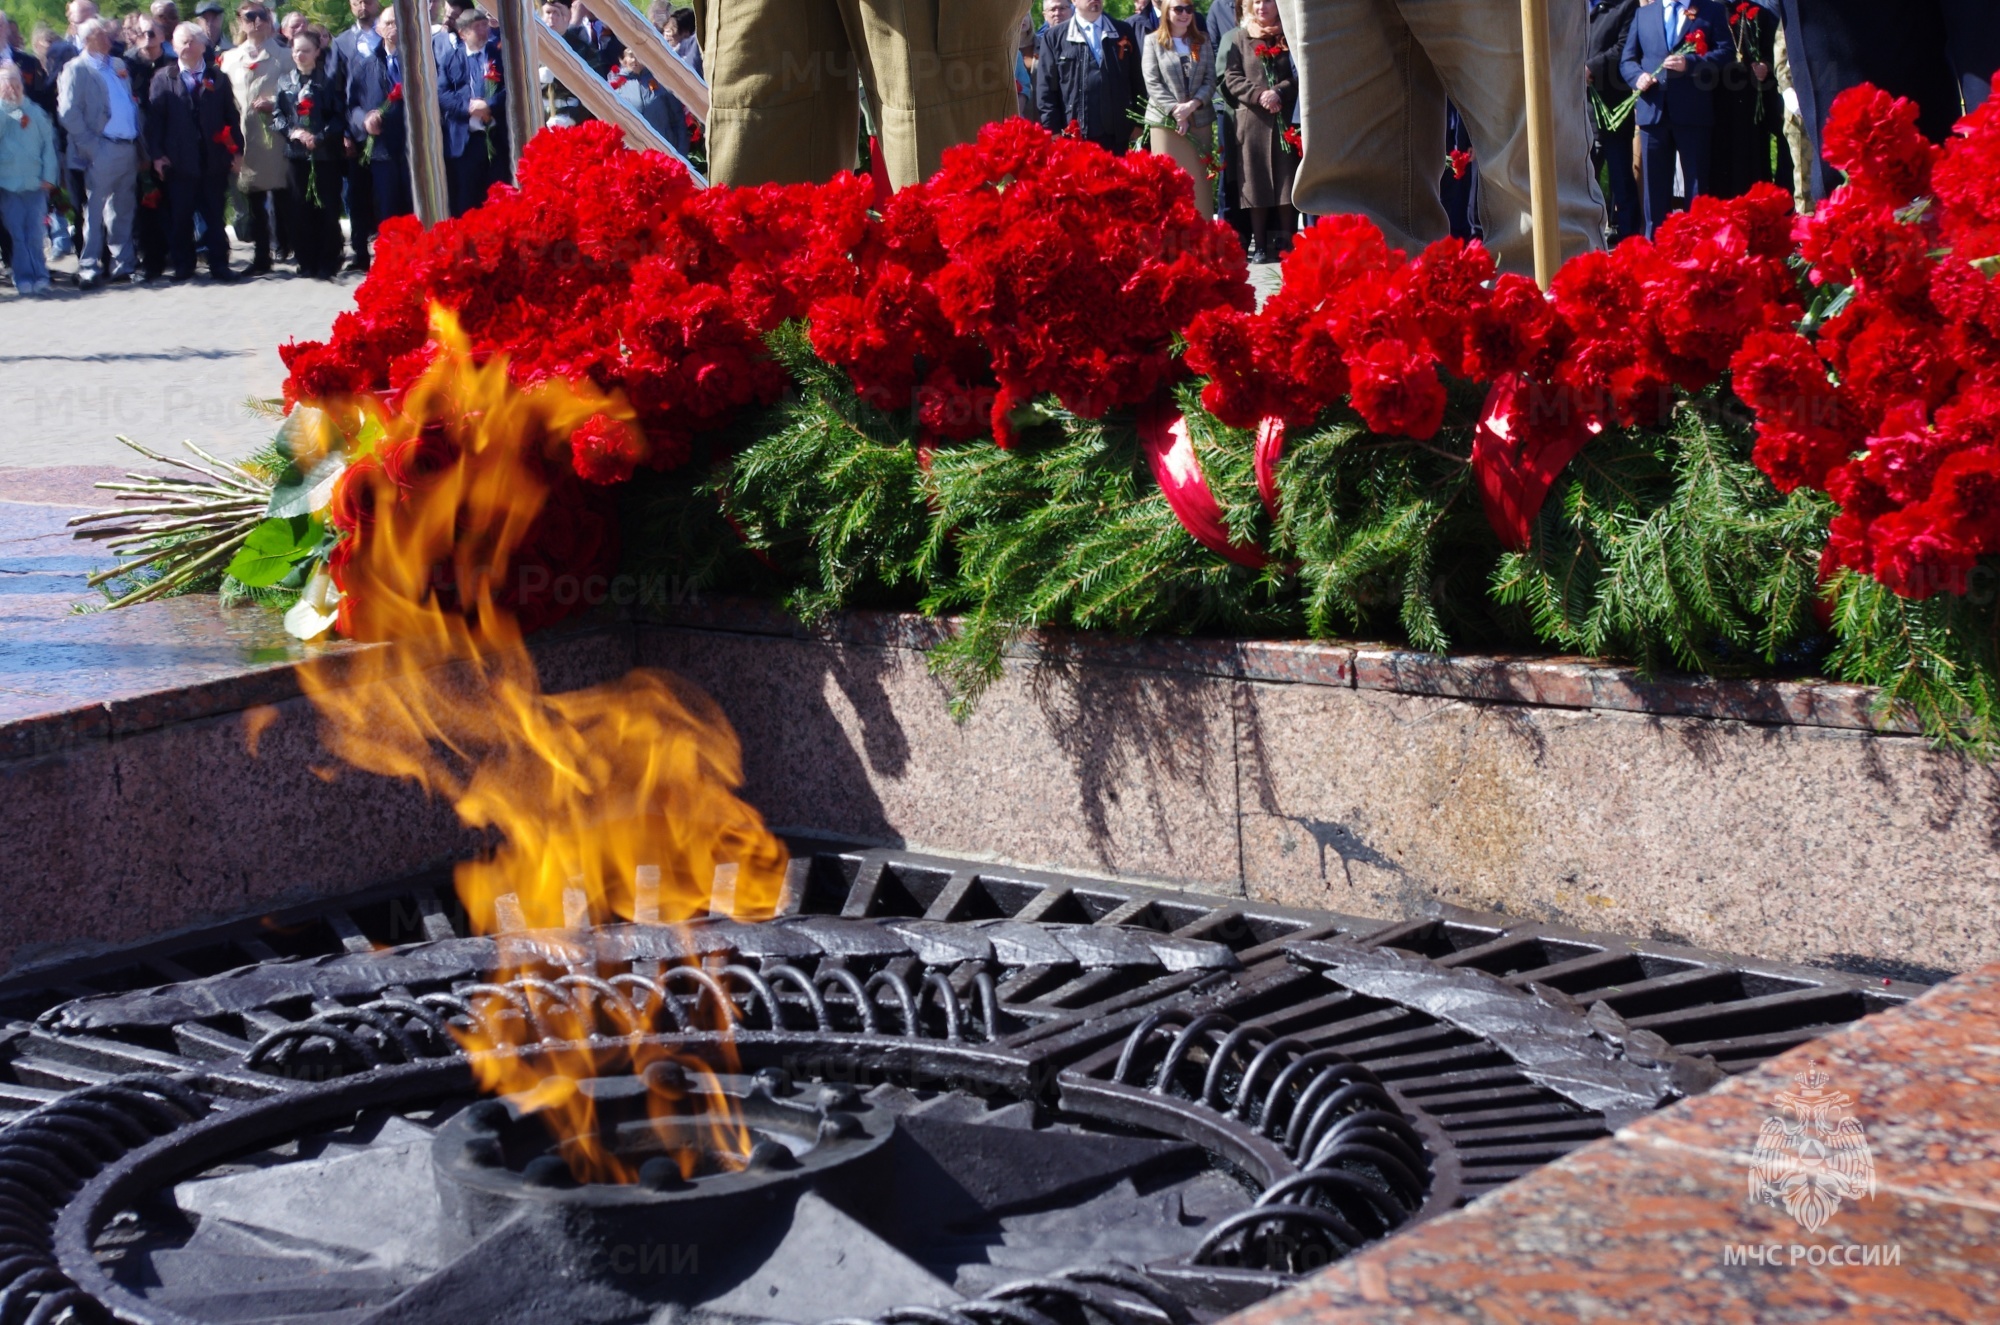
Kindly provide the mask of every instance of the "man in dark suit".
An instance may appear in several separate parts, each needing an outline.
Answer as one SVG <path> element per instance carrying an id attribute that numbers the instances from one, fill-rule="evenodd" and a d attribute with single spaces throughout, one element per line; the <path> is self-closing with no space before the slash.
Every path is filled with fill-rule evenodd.
<path id="1" fill-rule="evenodd" d="M 1823 128 L 1834 100 L 1841 92 L 1865 82 L 1918 103 L 1920 129 L 1934 141 L 1943 141 L 1962 112 L 1983 104 L 2000 63 L 2000 4 L 1993 0 L 1909 0 L 1890 11 L 1869 0 L 1772 0 L 1780 10 L 1799 110 L 1814 147 L 1813 186 L 1816 197 L 1825 198 L 1841 181 L 1840 172 L 1820 159 Z"/>
<path id="2" fill-rule="evenodd" d="M 230 83 L 207 65 L 205 58 L 206 36 L 199 24 L 185 21 L 176 28 L 173 41 L 176 62 L 153 75 L 145 115 L 145 142 L 155 170 L 165 183 L 169 210 L 169 253 L 174 281 L 191 279 L 196 261 L 194 223 L 197 213 L 202 217 L 209 272 L 216 281 L 231 281 L 228 240 L 223 221 L 224 201 L 231 173 L 237 166 L 241 148 L 241 121 Z"/>
<path id="3" fill-rule="evenodd" d="M 489 24 L 479 9 L 461 10 L 455 18 L 456 35 L 437 34 L 434 41 L 450 210 L 453 216 L 461 216 L 484 201 L 502 150 L 490 136 L 495 133 L 505 108 L 502 92 L 496 83 L 488 100 Z"/>
<path id="4" fill-rule="evenodd" d="M 372 168 L 361 159 L 366 140 L 349 134 L 344 174 L 345 196 L 353 255 L 347 270 L 365 272 L 370 266 L 369 248 L 377 221 Z M 351 73 L 359 63 L 372 59 L 381 42 L 373 27 L 382 7 L 378 0 L 348 0 L 355 24 L 334 38 L 327 55 L 327 77 L 344 91 Z"/>
<path id="5" fill-rule="evenodd" d="M 1734 58 L 1727 10 L 1716 0 L 1663 0 L 1639 8 L 1627 37 L 1620 68 L 1623 79 L 1640 95 L 1635 114 L 1640 136 L 1646 234 L 1651 238 L 1671 210 L 1676 159 L 1690 200 L 1704 193 L 1711 160 L 1715 117 L 1714 91 L 1728 62 Z"/>
<path id="6" fill-rule="evenodd" d="M 572 32 L 577 40 L 571 44 L 589 52 L 588 61 L 602 74 L 618 67 L 624 50 L 624 44 L 608 25 L 591 13 L 587 0 L 577 0 L 572 10 Z M 622 4 L 625 0 L 610 0 Z"/>
<path id="7" fill-rule="evenodd" d="M 377 217 L 381 220 L 414 212 L 406 158 L 402 65 L 394 9 L 382 9 L 376 18 L 375 31 L 379 41 L 371 57 L 357 60 L 347 74 L 348 137 L 360 144 L 371 176 Z"/>
<path id="8" fill-rule="evenodd" d="M 1597 102 L 1609 108 L 1622 104 L 1633 92 L 1621 71 L 1624 49 L 1634 20 L 1640 9 L 1640 0 L 1584 0 L 1590 5 L 1585 77 Z M 1610 223 L 1609 241 L 1614 244 L 1642 232 L 1643 224 L 1639 187 L 1633 171 L 1635 126 L 1629 118 L 1614 129 L 1593 123 L 1593 161 L 1607 168 L 1609 194 L 1607 210 Z"/>
<path id="9" fill-rule="evenodd" d="M 1115 155 L 1123 155 L 1144 129 L 1133 114 L 1143 113 L 1146 102 L 1140 51 L 1130 25 L 1103 15 L 1103 0 L 1077 0 L 1069 23 L 1048 28 L 1039 37 L 1035 78 L 1039 121 L 1052 133 L 1062 134 L 1074 122 L 1082 138 L 1099 144 Z"/>

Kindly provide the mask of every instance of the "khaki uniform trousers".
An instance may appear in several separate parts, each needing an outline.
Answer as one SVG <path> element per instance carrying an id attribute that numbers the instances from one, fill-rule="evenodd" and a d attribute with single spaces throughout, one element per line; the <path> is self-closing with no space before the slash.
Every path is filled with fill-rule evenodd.
<path id="1" fill-rule="evenodd" d="M 1365 214 L 1385 231 L 1390 244 L 1412 253 L 1450 233 L 1438 188 L 1445 169 L 1446 99 L 1458 107 L 1470 135 L 1480 176 L 1485 241 L 1502 269 L 1532 275 L 1533 256 L 1522 32 L 1519 5 L 1491 0 L 1277 0 L 1300 77 L 1304 151 L 1294 184 L 1294 203 L 1307 214 Z M 1556 128 L 1558 215 L 1564 259 L 1604 246 L 1604 211 L 1591 160 L 1592 131 L 1584 77 L 1588 7 L 1573 0 L 1555 0 L 1549 7 Z"/>
<path id="2" fill-rule="evenodd" d="M 974 139 L 982 126 L 1017 113 L 1013 65 L 1019 22 L 1030 0 L 705 0 L 700 15 L 712 110 L 708 129 L 710 176 L 718 183 L 819 182 L 856 163 L 860 86 L 872 91 L 883 155 L 892 184 L 899 188 L 935 174 L 945 148 Z"/>

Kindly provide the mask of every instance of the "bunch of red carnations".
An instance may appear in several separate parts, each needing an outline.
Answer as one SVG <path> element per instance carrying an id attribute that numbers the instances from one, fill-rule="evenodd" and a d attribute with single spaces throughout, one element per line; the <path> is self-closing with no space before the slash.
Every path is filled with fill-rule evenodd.
<path id="1" fill-rule="evenodd" d="M 1750 338 L 1734 361 L 1735 390 L 1758 414 L 1757 462 L 1783 492 L 1807 485 L 1837 500 L 1822 570 L 1849 568 L 1872 576 L 1908 599 L 1964 591 L 1978 558 L 2000 552 L 2000 97 L 1965 118 L 1941 150 L 1922 138 L 1914 104 L 1865 87 L 1836 100 L 1825 131 L 1826 156 L 1847 174 L 1847 183 L 1801 226 L 1801 254 L 1828 307 L 1823 319 L 1803 330 L 1775 329 Z"/>
<path id="2" fill-rule="evenodd" d="M 520 165 L 518 187 L 497 187 L 484 206 L 425 231 L 411 217 L 386 221 L 378 236 L 373 268 L 327 341 L 284 346 L 287 402 L 329 403 L 368 394 L 392 408 L 438 353 L 428 320 L 434 306 L 454 313 L 478 362 L 504 356 L 512 381 L 524 388 L 552 377 L 622 395 L 632 406 L 637 436 L 630 444 L 578 452 L 578 474 L 599 483 L 628 478 L 637 462 L 667 469 L 686 460 L 694 434 L 725 422 L 746 403 L 776 399 L 787 379 L 765 351 L 761 334 L 792 309 L 770 295 L 812 251 L 800 215 L 810 215 L 810 200 L 784 188 L 704 192 L 664 156 L 624 151 L 616 127 L 596 123 L 536 136 Z"/>
<path id="3" fill-rule="evenodd" d="M 847 371 L 861 394 L 882 409 L 903 409 L 915 401 L 925 431 L 955 440 L 992 434 L 1003 447 L 1011 442 L 1013 410 L 1049 393 L 1071 412 L 1090 419 L 1145 400 L 1185 371 L 1173 352 L 1176 335 L 1205 309 L 1248 310 L 1253 304 L 1244 254 L 1226 227 L 1200 219 L 1184 174 L 1167 158 L 1140 153 L 1119 159 L 1088 143 L 1051 135 L 1018 118 L 986 127 L 975 142 L 946 151 L 939 174 L 888 199 L 870 241 L 855 248 L 858 278 L 852 290 L 821 296 L 808 310 L 815 353 Z"/>
<path id="4" fill-rule="evenodd" d="M 1519 377 L 1569 397 L 1580 416 L 1633 427 L 1658 422 L 1679 391 L 1699 391 L 1716 382 L 1745 338 L 1761 329 L 1789 326 L 1801 309 L 1790 272 L 1790 198 L 1763 185 L 1738 200 L 1703 199 L 1662 227 L 1655 242 L 1635 238 L 1611 251 L 1580 255 L 1563 267 L 1546 299 L 1526 276 L 1496 273 L 1492 257 L 1481 245 L 1442 239 L 1413 259 L 1388 246 L 1379 229 L 1363 217 L 1331 217 L 1302 233 L 1284 265 L 1284 285 L 1255 315 L 1222 308 L 1198 316 L 1188 330 L 1188 363 L 1209 378 L 1203 403 L 1224 422 L 1248 428 L 1267 416 L 1302 426 L 1345 398 L 1373 432 L 1429 440 L 1444 425 L 1447 377 L 1484 385 Z"/>

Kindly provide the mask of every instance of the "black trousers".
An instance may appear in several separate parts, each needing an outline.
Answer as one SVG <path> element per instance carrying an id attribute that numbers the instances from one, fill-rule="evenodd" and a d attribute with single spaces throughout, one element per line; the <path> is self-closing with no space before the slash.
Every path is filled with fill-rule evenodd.
<path id="1" fill-rule="evenodd" d="M 1824 197 L 1841 183 L 1839 172 L 1819 158 L 1822 130 L 1835 98 L 1843 91 L 1865 82 L 1919 103 L 1921 130 L 1935 141 L 1943 141 L 1966 106 L 1979 105 L 2000 62 L 2000 4 L 1992 0 L 1909 0 L 1889 13 L 1872 0 L 1779 0 L 1795 86 L 1815 153 L 1813 180 L 1815 196 Z"/>
<path id="2" fill-rule="evenodd" d="M 1634 136 L 1637 128 L 1629 116 L 1623 124 L 1612 130 L 1594 129 L 1593 160 L 1605 166 L 1608 182 L 1607 209 L 1611 226 L 1611 240 L 1615 243 L 1645 232 L 1639 182 L 1634 173 Z"/>
<path id="3" fill-rule="evenodd" d="M 229 243 L 223 220 L 225 196 L 230 182 L 227 173 L 217 172 L 202 174 L 175 171 L 168 174 L 165 181 L 169 214 L 169 252 L 174 276 L 185 277 L 193 275 L 196 261 L 194 221 L 198 213 L 204 224 L 204 245 L 211 274 L 223 274 L 229 271 Z"/>
<path id="4" fill-rule="evenodd" d="M 283 241 L 290 231 L 291 195 L 289 189 L 247 192 L 243 195 L 248 201 L 250 238 L 255 250 L 255 265 L 262 268 L 270 263 L 275 248 L 281 252 L 284 248 Z M 273 213 L 276 214 L 275 233 Z"/>
<path id="5" fill-rule="evenodd" d="M 1688 200 L 1709 193 L 1708 179 L 1712 162 L 1713 125 L 1683 126 L 1664 121 L 1639 128 L 1646 234 L 1650 238 L 1671 211 L 1677 157 Z"/>
<path id="6" fill-rule="evenodd" d="M 366 262 L 377 222 L 374 176 L 372 168 L 355 156 L 347 159 L 344 166 L 346 208 L 349 221 L 349 239 L 357 260 Z"/>
<path id="7" fill-rule="evenodd" d="M 342 240 L 339 227 L 341 162 L 292 157 L 289 161 L 288 209 L 298 271 L 303 276 L 329 278 L 338 274 L 342 251 Z"/>
<path id="8" fill-rule="evenodd" d="M 134 217 L 134 234 L 140 269 L 147 279 L 156 279 L 166 271 L 168 266 L 171 207 L 163 182 L 150 205 L 146 202 L 146 182 L 152 176 L 142 175 L 138 202 Z"/>
<path id="9" fill-rule="evenodd" d="M 378 223 L 402 215 L 410 215 L 414 211 L 407 163 L 403 159 L 381 154 L 368 165 L 372 175 L 375 207 Z"/>
<path id="10" fill-rule="evenodd" d="M 502 157 L 501 148 L 496 141 L 489 152 L 488 139 L 493 135 L 489 132 L 469 134 L 466 150 L 457 157 L 447 158 L 446 169 L 449 211 L 453 217 L 461 216 L 483 203 L 490 186 L 498 176 L 496 172 Z"/>

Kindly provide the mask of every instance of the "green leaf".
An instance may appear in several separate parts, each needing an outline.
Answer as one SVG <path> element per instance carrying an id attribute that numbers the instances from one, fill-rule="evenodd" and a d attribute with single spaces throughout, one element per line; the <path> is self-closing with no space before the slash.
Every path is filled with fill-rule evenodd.
<path id="1" fill-rule="evenodd" d="M 312 554 L 319 545 L 322 532 L 320 521 L 308 515 L 268 518 L 257 526 L 229 564 L 226 573 L 244 585 L 254 587 L 273 585 L 285 578 L 296 564 Z"/>
<path id="2" fill-rule="evenodd" d="M 343 456 L 329 453 L 308 471 L 302 472 L 295 463 L 288 464 L 280 474 L 272 492 L 266 515 L 272 519 L 291 519 L 305 517 L 325 508 L 331 499 L 333 485 L 347 465 Z"/>

